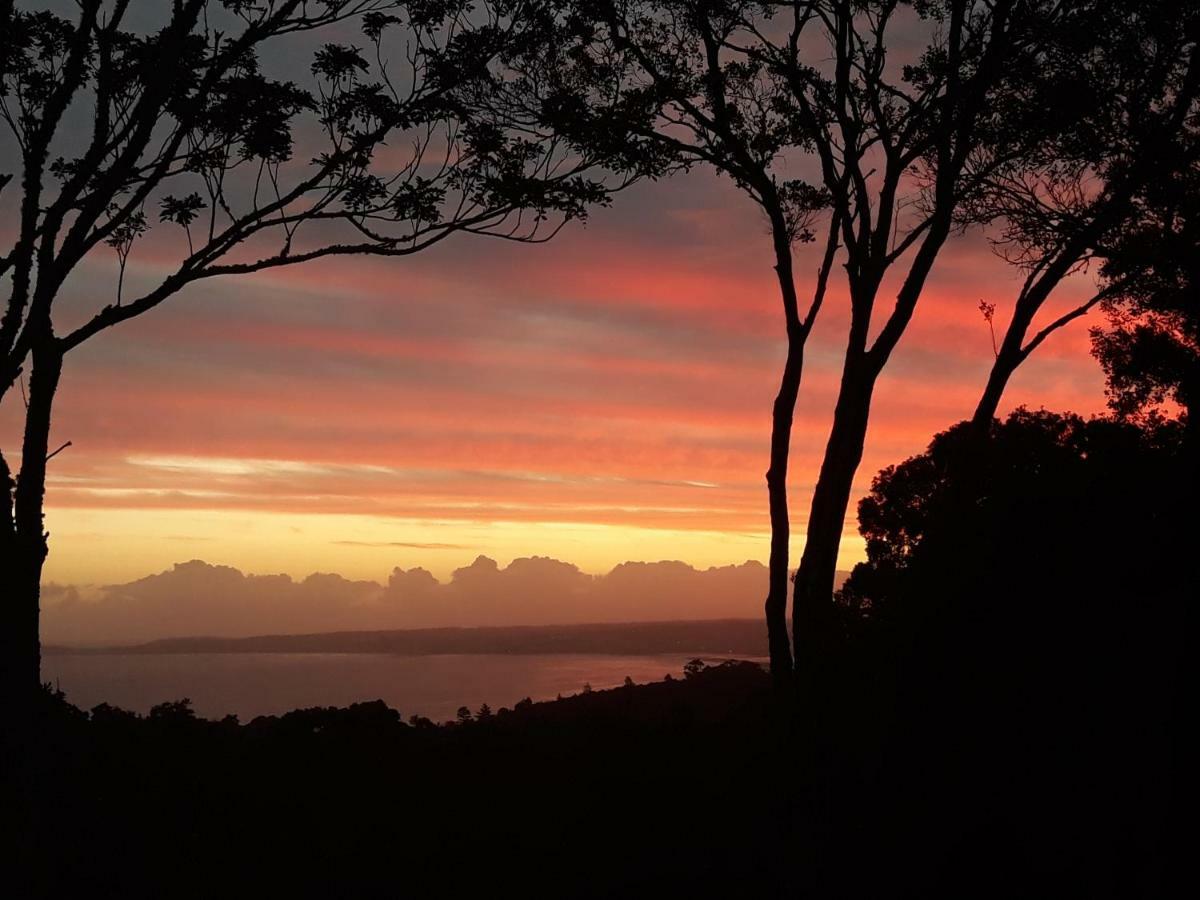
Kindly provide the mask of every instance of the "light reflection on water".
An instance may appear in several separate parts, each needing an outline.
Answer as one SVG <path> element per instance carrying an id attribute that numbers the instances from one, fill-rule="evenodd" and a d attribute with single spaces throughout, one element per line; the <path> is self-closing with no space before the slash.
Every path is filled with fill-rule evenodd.
<path id="1" fill-rule="evenodd" d="M 156 703 L 189 697 L 197 714 L 210 719 L 234 713 L 242 720 L 310 706 L 344 706 L 357 701 L 381 699 L 404 715 L 418 714 L 440 721 L 451 719 L 463 704 L 475 711 L 484 702 L 496 710 L 528 696 L 537 701 L 579 693 L 587 682 L 596 690 L 618 686 L 628 676 L 638 683 L 661 680 L 668 674 L 680 678 L 684 663 L 698 654 L 623 656 L 584 654 L 526 655 L 452 655 L 400 656 L 387 654 L 293 653 L 65 654 L 50 653 L 43 658 L 43 680 L 60 686 L 72 703 L 86 710 L 102 702 L 144 713 Z"/>

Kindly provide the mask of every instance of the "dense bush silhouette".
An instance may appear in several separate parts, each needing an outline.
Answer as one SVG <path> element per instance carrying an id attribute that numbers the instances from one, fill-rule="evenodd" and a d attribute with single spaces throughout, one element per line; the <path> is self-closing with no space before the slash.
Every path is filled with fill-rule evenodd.
<path id="1" fill-rule="evenodd" d="M 840 593 L 841 603 L 876 619 L 888 615 L 880 608 L 914 591 L 903 582 L 950 541 L 964 545 L 977 535 L 997 539 L 999 531 L 1007 534 L 1004 545 L 980 546 L 969 561 L 978 566 L 982 552 L 997 565 L 995 550 L 1018 548 L 1016 542 L 1052 521 L 1063 528 L 1050 545 L 1055 551 L 1007 558 L 1003 570 L 1030 576 L 1060 572 L 1059 559 L 1097 550 L 1095 530 L 1103 530 L 1102 545 L 1123 545 L 1126 561 L 1141 541 L 1174 543 L 1184 525 L 1181 430 L 1177 423 L 1153 422 L 1144 428 L 1129 422 L 1021 409 L 994 426 L 989 440 L 981 443 L 964 422 L 934 438 L 926 452 L 880 472 L 858 508 L 861 535 L 866 539 L 868 561 L 855 567 Z M 1151 585 L 1155 576 L 1174 577 L 1167 566 L 1143 574 Z M 1105 567 L 1121 566 L 1121 559 L 1107 557 Z M 934 550 L 925 550 L 924 543 L 933 539 Z"/>
<path id="2" fill-rule="evenodd" d="M 870 561 L 857 567 L 840 595 L 855 634 L 856 659 L 876 676 L 879 694 L 856 703 L 859 711 L 873 710 L 881 722 L 879 772 L 898 809 L 909 808 L 916 838 L 899 846 L 908 866 L 921 857 L 918 846 L 941 848 L 933 871 L 966 873 L 1002 860 L 1015 891 L 1034 872 L 1046 887 L 1098 896 L 1141 896 L 1148 878 L 1161 876 L 1169 861 L 1169 819 L 1177 769 L 1187 617 L 1194 577 L 1184 564 L 1196 539 L 1179 425 L 1167 422 L 1140 428 L 1123 422 L 1018 410 L 982 441 L 964 424 L 936 437 L 926 453 L 881 472 L 859 510 Z"/>

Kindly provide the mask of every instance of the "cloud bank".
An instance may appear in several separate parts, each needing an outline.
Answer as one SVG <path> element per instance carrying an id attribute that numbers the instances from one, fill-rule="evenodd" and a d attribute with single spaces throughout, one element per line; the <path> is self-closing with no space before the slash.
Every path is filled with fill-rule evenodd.
<path id="1" fill-rule="evenodd" d="M 572 564 L 546 557 L 518 558 L 506 566 L 482 555 L 457 571 L 444 583 L 423 568 L 394 569 L 386 583 L 348 579 L 336 574 L 314 574 L 297 581 L 286 575 L 256 575 L 198 560 L 176 564 L 172 569 L 124 584 L 105 587 L 92 596 L 71 586 L 48 585 L 43 596 L 43 639 L 47 644 L 88 645 L 131 643 L 167 637 L 202 636 L 233 637 L 346 630 L 463 626 L 528 625 L 758 617 L 767 585 L 767 569 L 758 562 L 698 569 L 679 561 L 621 563 L 605 575 L 588 575 Z"/>

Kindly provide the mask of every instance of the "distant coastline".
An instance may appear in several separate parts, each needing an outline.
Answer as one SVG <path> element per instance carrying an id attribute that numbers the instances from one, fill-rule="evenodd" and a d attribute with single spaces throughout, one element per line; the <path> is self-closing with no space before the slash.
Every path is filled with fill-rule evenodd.
<path id="1" fill-rule="evenodd" d="M 729 656 L 761 657 L 765 652 L 765 626 L 758 619 L 719 619 L 711 620 L 523 626 L 451 627 L 393 630 L 347 631 L 304 634 L 281 634 L 244 637 L 178 637 L 118 646 L 81 646 L 45 645 L 44 654 L 313 653 L 385 653 L 403 655 L 472 654 L 554 654 L 645 655 L 680 652 Z"/>

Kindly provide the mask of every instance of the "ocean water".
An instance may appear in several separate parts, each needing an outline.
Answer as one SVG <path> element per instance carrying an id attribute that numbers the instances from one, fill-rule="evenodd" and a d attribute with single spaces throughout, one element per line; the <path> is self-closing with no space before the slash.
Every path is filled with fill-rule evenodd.
<path id="1" fill-rule="evenodd" d="M 43 659 L 43 680 L 60 687 L 72 703 L 86 710 L 102 702 L 144 713 L 155 703 L 189 698 L 198 714 L 211 719 L 235 713 L 243 722 L 257 716 L 314 706 L 344 706 L 354 702 L 381 699 L 407 717 L 417 714 L 439 721 L 450 720 L 461 705 L 476 710 L 486 702 L 494 711 L 528 697 L 539 701 L 581 692 L 587 683 L 597 690 L 619 686 L 628 675 L 637 683 L 662 680 L 667 674 L 680 678 L 684 662 L 700 654 L 629 656 L 589 654 L 520 655 L 451 655 L 407 656 L 361 653 L 266 653 L 92 654 L 48 653 Z"/>

